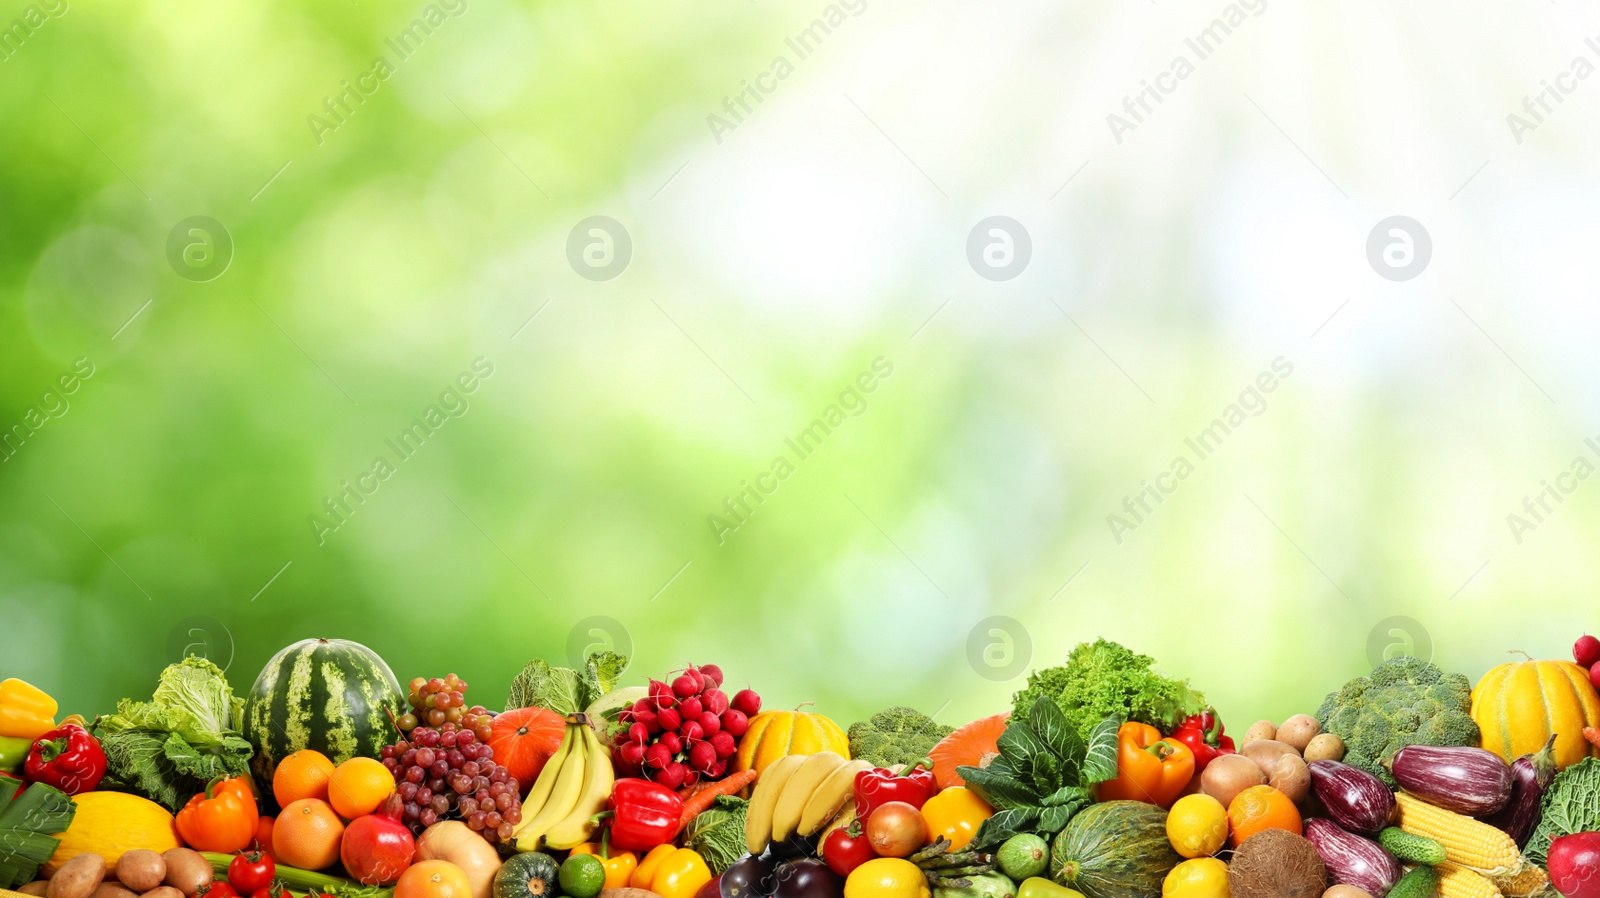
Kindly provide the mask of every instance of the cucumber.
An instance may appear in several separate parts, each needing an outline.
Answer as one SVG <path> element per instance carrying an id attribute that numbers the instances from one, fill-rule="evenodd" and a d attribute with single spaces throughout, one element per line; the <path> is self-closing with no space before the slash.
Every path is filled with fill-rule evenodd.
<path id="1" fill-rule="evenodd" d="M 1396 827 L 1387 827 L 1379 833 L 1378 843 L 1404 864 L 1436 865 L 1445 862 L 1447 853 L 1443 845 L 1437 841 L 1426 837 L 1406 832 Z"/>
<path id="2" fill-rule="evenodd" d="M 1424 864 L 1414 868 L 1403 876 L 1388 893 L 1386 898 L 1434 898 L 1438 893 L 1440 878 L 1437 872 L 1430 866 Z"/>

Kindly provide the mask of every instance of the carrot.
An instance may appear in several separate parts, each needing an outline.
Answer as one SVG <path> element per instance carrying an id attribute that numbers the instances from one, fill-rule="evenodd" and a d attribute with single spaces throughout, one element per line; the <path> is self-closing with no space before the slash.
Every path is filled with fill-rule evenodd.
<path id="1" fill-rule="evenodd" d="M 721 795 L 734 795 L 753 783 L 757 778 L 757 770 L 749 769 L 731 775 L 722 780 L 713 782 L 691 795 L 685 800 L 679 827 L 680 832 L 697 816 L 711 807 L 717 797 Z"/>

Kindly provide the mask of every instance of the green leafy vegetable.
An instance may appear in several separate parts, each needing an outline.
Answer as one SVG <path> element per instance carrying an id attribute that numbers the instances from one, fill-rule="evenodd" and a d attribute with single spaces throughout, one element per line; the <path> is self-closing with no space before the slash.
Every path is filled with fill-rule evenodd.
<path id="1" fill-rule="evenodd" d="M 555 667 L 540 659 L 530 661 L 512 682 L 507 700 L 506 711 L 527 707 L 542 707 L 563 715 L 581 712 L 614 688 L 627 664 L 627 658 L 609 651 L 591 654 L 581 670 Z"/>
<path id="2" fill-rule="evenodd" d="M 851 757 L 869 761 L 878 766 L 911 765 L 926 757 L 938 742 L 953 731 L 952 727 L 942 726 L 923 713 L 908 707 L 894 706 L 874 714 L 867 720 L 854 723 L 848 728 L 848 739 Z"/>
<path id="3" fill-rule="evenodd" d="M 1023 690 L 1014 695 L 1012 720 L 1027 720 L 1039 696 L 1051 698 L 1080 738 L 1085 739 L 1107 717 L 1143 722 L 1168 731 L 1185 717 L 1204 709 L 1204 696 L 1190 688 L 1187 682 L 1168 678 L 1153 671 L 1154 659 L 1134 652 L 1117 643 L 1101 639 L 1091 643 L 1081 643 L 1072 650 L 1065 665 L 1032 671 Z"/>
<path id="4" fill-rule="evenodd" d="M 233 726 L 239 720 L 241 703 L 235 698 L 222 671 L 205 658 L 189 657 L 164 669 L 151 702 L 120 701 L 115 714 L 96 719 L 93 728 L 107 756 L 107 775 L 101 787 L 140 794 L 176 813 L 190 797 L 200 792 L 214 779 L 246 774 L 254 749 Z"/>
<path id="5" fill-rule="evenodd" d="M 1481 734 L 1471 715 L 1471 683 L 1464 675 L 1445 672 L 1429 662 L 1410 656 L 1399 656 L 1376 666 L 1369 675 L 1352 679 L 1339 690 L 1327 696 L 1315 716 L 1324 731 L 1341 737 L 1347 747 L 1343 762 L 1377 776 L 1393 789 L 1395 782 L 1385 764 L 1400 748 L 1412 744 L 1436 746 L 1478 746 Z"/>
<path id="6" fill-rule="evenodd" d="M 985 767 L 962 766 L 956 770 L 968 786 L 998 810 L 981 825 L 972 845 L 979 850 L 993 848 L 1018 833 L 1034 833 L 1048 840 L 1064 828 L 1076 813 L 1094 802 L 1093 786 L 1116 776 L 1118 716 L 1105 717 L 1091 729 L 1085 740 L 1050 696 L 1038 695 L 1025 721 L 1013 716 L 997 741 L 999 754 Z"/>
<path id="7" fill-rule="evenodd" d="M 685 830 L 684 844 L 701 855 L 714 875 L 719 875 L 729 866 L 746 853 L 745 823 L 748 801 L 732 796 L 720 795 L 715 798 L 711 807 L 694 817 Z"/>
<path id="8" fill-rule="evenodd" d="M 1590 757 L 1560 772 L 1542 796 L 1542 817 L 1524 849 L 1524 854 L 1540 866 L 1547 866 L 1547 853 L 1552 840 L 1566 835 L 1600 830 L 1600 759 Z"/>
<path id="9" fill-rule="evenodd" d="M 53 855 L 61 841 L 50 834 L 64 832 L 72 821 L 76 808 L 74 802 L 59 790 L 46 784 L 37 783 L 24 789 L 19 781 L 0 779 L 0 888 L 15 889 L 34 880 L 41 866 Z"/>

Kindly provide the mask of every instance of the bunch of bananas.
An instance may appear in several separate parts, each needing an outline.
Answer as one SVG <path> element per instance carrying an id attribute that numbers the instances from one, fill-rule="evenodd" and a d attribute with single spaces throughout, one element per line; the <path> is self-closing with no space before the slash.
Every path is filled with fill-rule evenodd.
<path id="1" fill-rule="evenodd" d="M 523 816 L 512 836 L 518 852 L 536 851 L 542 848 L 567 850 L 592 839 L 596 827 L 591 818 L 605 810 L 614 785 L 615 776 L 609 753 L 584 714 L 568 715 L 562 742 L 543 768 L 523 804 Z"/>
<path id="2" fill-rule="evenodd" d="M 753 854 L 759 854 L 772 842 L 781 842 L 796 834 L 810 837 L 831 826 L 846 825 L 855 818 L 853 790 L 856 773 L 871 768 L 871 763 L 863 760 L 849 760 L 831 750 L 809 755 L 788 755 L 772 763 L 759 777 L 747 808 L 746 825 L 747 848 Z"/>

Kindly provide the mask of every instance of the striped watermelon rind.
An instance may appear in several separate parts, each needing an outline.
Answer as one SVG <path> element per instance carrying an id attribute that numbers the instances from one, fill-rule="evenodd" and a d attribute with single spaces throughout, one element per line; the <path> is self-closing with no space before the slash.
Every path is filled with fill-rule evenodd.
<path id="1" fill-rule="evenodd" d="M 262 669 L 246 698 L 243 734 L 256 750 L 251 767 L 262 796 L 272 795 L 272 778 L 278 763 L 294 751 L 310 748 L 325 754 L 335 765 L 356 756 L 378 757 L 382 748 L 397 739 L 392 716 L 403 714 L 403 692 L 392 670 L 374 651 L 356 642 L 339 639 L 306 639 L 280 650 Z"/>

